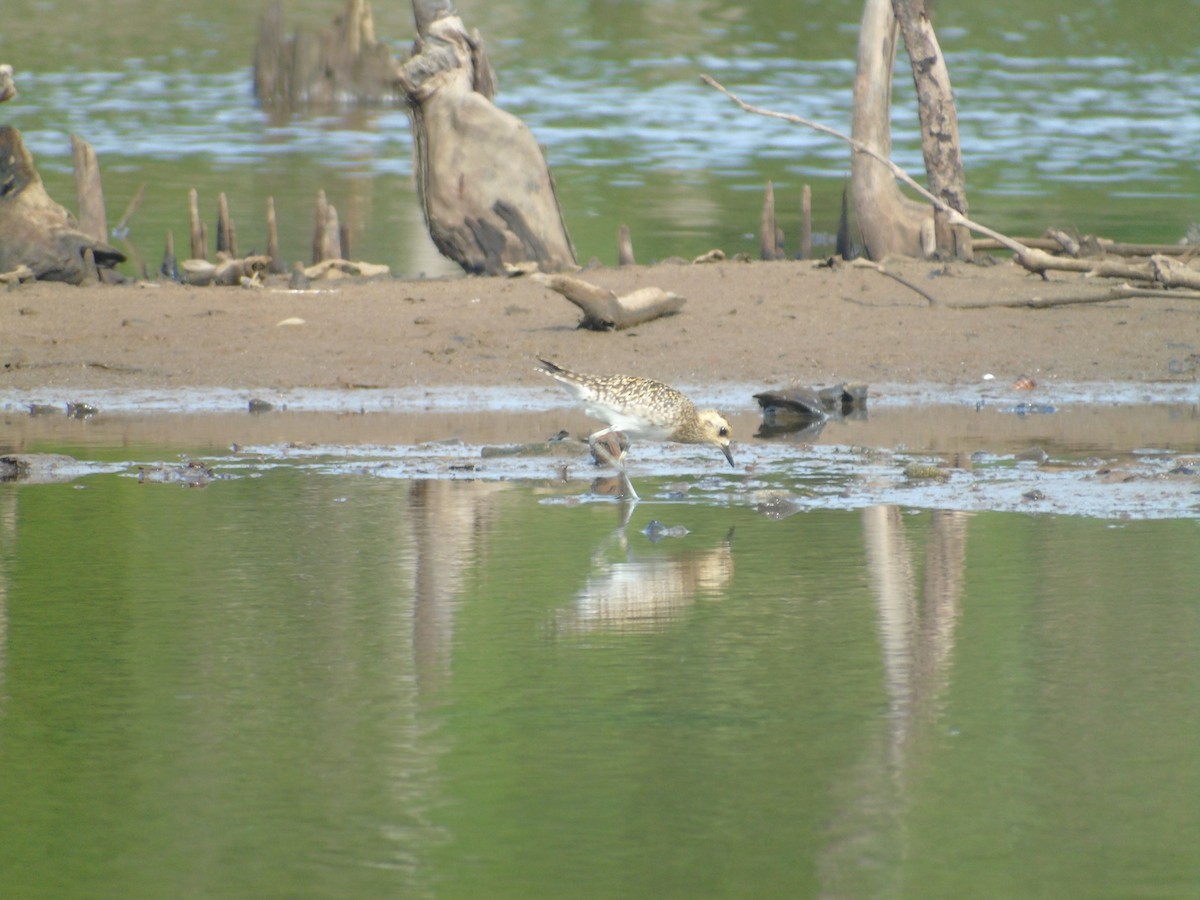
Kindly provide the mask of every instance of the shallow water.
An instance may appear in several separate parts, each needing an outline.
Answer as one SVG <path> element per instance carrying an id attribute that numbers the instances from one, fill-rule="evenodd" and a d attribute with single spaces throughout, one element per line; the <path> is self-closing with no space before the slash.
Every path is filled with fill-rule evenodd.
<path id="1" fill-rule="evenodd" d="M 815 896 L 1189 895 L 1197 886 L 1200 714 L 1200 518 L 1193 512 L 1155 521 L 1008 512 L 923 511 L 905 502 L 848 509 L 813 506 L 782 518 L 756 506 L 728 474 L 638 479 L 645 501 L 632 509 L 585 497 L 583 481 L 392 475 L 373 461 L 254 450 L 205 459 L 219 475 L 201 489 L 139 478 L 128 461 L 175 457 L 135 441 L 74 447 L 79 456 L 113 465 L 59 484 L 0 484 L 0 892 L 8 896 Z M 674 531 L 653 542 L 652 520 Z"/>
<path id="2" fill-rule="evenodd" d="M 617 226 L 630 224 L 639 260 L 698 255 L 713 247 L 754 252 L 763 185 L 773 180 L 781 223 L 795 251 L 801 186 L 812 185 L 817 245 L 830 243 L 849 163 L 845 146 L 814 132 L 742 113 L 698 80 L 707 71 L 753 102 L 848 131 L 859 4 L 714 2 L 695 9 L 670 3 L 575 2 L 459 4 L 469 26 L 481 28 L 500 76 L 500 104 L 525 119 L 547 151 L 579 256 L 615 263 Z M 148 185 L 142 208 L 128 222 L 128 248 L 156 269 L 168 227 L 181 243 L 187 225 L 187 190 L 196 186 L 206 217 L 215 222 L 217 192 L 227 191 L 242 249 L 263 245 L 265 197 L 275 196 L 287 259 L 308 258 L 313 199 L 324 188 L 352 233 L 352 256 L 387 263 L 406 277 L 452 271 L 426 239 L 412 186 L 410 126 L 402 109 L 273 113 L 257 108 L 249 94 L 257 9 L 219 0 L 187 13 L 141 0 L 107 3 L 82 30 L 71 25 L 81 6 L 56 0 L 11 0 L 0 40 L 0 56 L 15 66 L 21 96 L 5 106 L 5 120 L 22 129 L 54 197 L 73 206 L 69 135 L 74 131 L 95 144 L 104 170 L 110 224 L 116 225 L 141 183 Z M 965 1 L 937 8 L 937 23 L 958 102 L 972 213 L 1009 233 L 1039 233 L 1049 224 L 1126 240 L 1177 241 L 1200 213 L 1200 180 L 1193 153 L 1200 136 L 1200 8 L 1194 0 L 1148 5 L 1125 0 L 1091 4 Z M 914 173 L 922 170 L 911 83 L 902 57 L 895 92 L 895 159 Z M 407 4 L 375 5 L 376 32 L 400 55 L 413 34 Z M 327 24 L 341 4 L 318 0 L 285 3 L 286 21 L 311 29 Z"/>

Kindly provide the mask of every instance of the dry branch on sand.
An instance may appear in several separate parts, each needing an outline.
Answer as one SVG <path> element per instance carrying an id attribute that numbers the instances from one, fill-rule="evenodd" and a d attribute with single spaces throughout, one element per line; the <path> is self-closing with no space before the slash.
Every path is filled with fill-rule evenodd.
<path id="1" fill-rule="evenodd" d="M 619 297 L 611 291 L 572 276 L 535 273 L 530 278 L 562 295 L 581 309 L 584 315 L 578 327 L 597 331 L 622 330 L 662 316 L 674 314 L 680 310 L 685 302 L 683 297 L 656 287 L 645 287 Z"/>

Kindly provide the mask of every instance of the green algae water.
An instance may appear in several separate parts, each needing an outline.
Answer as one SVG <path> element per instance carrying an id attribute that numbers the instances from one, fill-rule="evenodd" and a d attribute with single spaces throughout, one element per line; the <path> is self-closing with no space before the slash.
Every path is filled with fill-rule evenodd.
<path id="1" fill-rule="evenodd" d="M 0 895 L 15 896 L 559 897 L 564 896 L 1188 896 L 1200 889 L 1200 528 L 1195 517 L 1122 522 L 1090 517 L 908 509 L 812 510 L 777 519 L 745 504 L 647 499 L 624 518 L 617 503 L 565 503 L 580 490 L 530 482 L 386 479 L 368 471 L 318 475 L 281 463 L 196 488 L 104 472 L 58 484 L 0 484 Z M 644 479 L 643 497 L 673 496 L 669 481 Z M 651 541 L 652 519 L 674 530 Z"/>

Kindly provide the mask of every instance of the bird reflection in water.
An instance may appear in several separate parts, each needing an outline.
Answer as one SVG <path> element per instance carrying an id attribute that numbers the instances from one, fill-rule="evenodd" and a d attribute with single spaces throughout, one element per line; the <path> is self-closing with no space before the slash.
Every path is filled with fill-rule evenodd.
<path id="1" fill-rule="evenodd" d="M 704 550 L 671 547 L 666 554 L 660 550 L 639 559 L 629 546 L 625 528 L 621 527 L 593 553 L 593 568 L 571 607 L 556 612 L 553 624 L 556 631 L 563 634 L 603 632 L 618 633 L 641 633 L 661 630 L 679 619 L 701 598 L 719 598 L 728 587 L 733 574 L 732 528 L 716 546 Z M 624 557 L 616 560 L 607 558 L 615 545 Z"/>

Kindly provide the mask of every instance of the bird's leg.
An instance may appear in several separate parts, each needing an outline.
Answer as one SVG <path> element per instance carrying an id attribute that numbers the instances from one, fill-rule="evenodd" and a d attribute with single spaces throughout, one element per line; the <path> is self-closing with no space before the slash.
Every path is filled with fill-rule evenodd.
<path id="1" fill-rule="evenodd" d="M 598 460 L 611 466 L 617 470 L 622 480 L 625 498 L 635 503 L 640 499 L 629 478 L 626 470 L 622 462 L 613 456 L 605 442 L 601 439 L 611 434 L 620 434 L 614 425 L 588 436 L 588 442 L 593 454 Z M 620 449 L 620 441 L 616 444 Z"/>
<path id="2" fill-rule="evenodd" d="M 624 496 L 629 502 L 629 508 L 625 519 L 627 524 L 629 515 L 631 515 L 633 507 L 640 499 L 629 478 L 623 468 L 620 473 L 624 488 Z"/>

